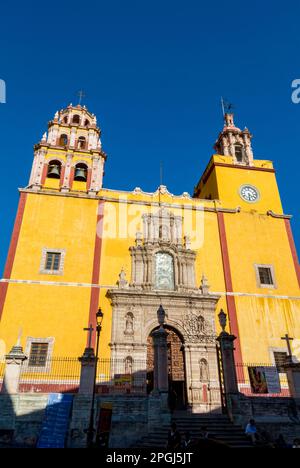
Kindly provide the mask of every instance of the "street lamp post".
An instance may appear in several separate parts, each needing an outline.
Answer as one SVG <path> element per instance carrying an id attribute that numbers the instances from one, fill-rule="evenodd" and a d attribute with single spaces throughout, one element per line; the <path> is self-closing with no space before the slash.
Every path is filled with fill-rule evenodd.
<path id="1" fill-rule="evenodd" d="M 96 314 L 96 322 L 97 320 L 96 331 L 97 335 L 96 348 L 94 376 L 93 387 L 92 402 L 91 406 L 89 426 L 87 432 L 87 447 L 90 448 L 93 446 L 94 432 L 95 432 L 94 425 L 94 407 L 96 388 L 97 367 L 99 347 L 100 334 L 102 329 L 103 314 L 101 310 L 101 308 L 99 308 Z"/>

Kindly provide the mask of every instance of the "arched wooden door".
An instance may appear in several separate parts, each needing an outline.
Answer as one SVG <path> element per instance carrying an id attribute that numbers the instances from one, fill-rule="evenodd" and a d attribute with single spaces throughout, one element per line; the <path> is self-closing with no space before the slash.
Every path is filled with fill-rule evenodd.
<path id="1" fill-rule="evenodd" d="M 181 409 L 185 408 L 187 400 L 186 395 L 185 363 L 183 341 L 179 333 L 173 328 L 166 326 L 166 329 L 168 333 L 167 341 L 168 349 L 168 366 L 169 388 L 169 403 L 171 409 Z M 147 389 L 149 394 L 153 390 L 154 360 L 153 340 L 150 333 L 147 342 Z"/>

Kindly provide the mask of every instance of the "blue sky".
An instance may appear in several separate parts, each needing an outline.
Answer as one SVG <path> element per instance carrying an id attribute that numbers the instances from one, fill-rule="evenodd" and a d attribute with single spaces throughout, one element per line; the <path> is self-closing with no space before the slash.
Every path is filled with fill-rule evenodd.
<path id="1" fill-rule="evenodd" d="M 104 184 L 108 188 L 130 189 L 139 186 L 144 190 L 153 191 L 159 184 L 159 166 L 162 159 L 164 166 L 164 182 L 172 193 L 192 192 L 212 152 L 212 146 L 222 125 L 220 95 L 224 96 L 235 104 L 236 123 L 242 127 L 247 126 L 254 135 L 253 145 L 256 158 L 270 159 L 274 161 L 285 212 L 295 216 L 292 222 L 294 236 L 300 251 L 299 181 L 300 153 L 299 144 L 300 106 L 291 102 L 291 81 L 300 77 L 299 30 L 300 3 L 294 2 L 230 2 L 168 1 L 99 0 L 86 2 L 66 1 L 59 3 L 31 2 L 5 2 L 1 7 L 0 42 L 1 46 L 0 77 L 7 83 L 7 103 L 0 106 L 2 201 L 0 212 L 0 270 L 4 264 L 18 201 L 17 188 L 27 185 L 32 162 L 32 146 L 40 139 L 55 111 L 77 100 L 76 93 L 82 87 L 86 93 L 85 104 L 97 115 L 102 131 L 103 148 L 108 154 Z"/>

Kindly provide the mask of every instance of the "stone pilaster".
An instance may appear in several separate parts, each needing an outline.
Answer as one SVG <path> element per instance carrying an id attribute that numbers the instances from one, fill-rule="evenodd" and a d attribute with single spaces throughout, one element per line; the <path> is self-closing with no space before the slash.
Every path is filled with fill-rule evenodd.
<path id="1" fill-rule="evenodd" d="M 234 356 L 234 342 L 236 337 L 224 331 L 218 336 L 217 340 L 220 344 L 223 372 L 225 390 L 226 394 L 235 394 L 239 392 L 238 388 L 236 372 Z"/>
<path id="2" fill-rule="evenodd" d="M 161 393 L 168 393 L 168 359 L 167 338 L 168 334 L 164 328 L 160 327 L 157 331 L 152 332 L 154 351 L 154 389 Z"/>
<path id="3" fill-rule="evenodd" d="M 68 192 L 70 189 L 70 178 L 72 162 L 73 157 L 72 153 L 68 153 L 70 154 L 67 154 L 65 169 L 63 183 L 61 187 L 61 191 L 64 192 Z"/>
<path id="4" fill-rule="evenodd" d="M 14 394 L 18 393 L 19 389 L 19 385 L 22 366 L 23 363 L 27 358 L 23 351 L 21 344 L 17 344 L 11 349 L 10 353 L 5 356 L 6 360 L 6 365 L 3 384 L 2 389 L 2 393 L 10 394 Z"/>
<path id="5" fill-rule="evenodd" d="M 35 152 L 34 160 L 30 177 L 29 185 L 34 189 L 36 190 L 40 190 L 41 188 L 41 182 L 45 159 L 45 151 L 44 149 L 40 149 Z"/>
<path id="6" fill-rule="evenodd" d="M 93 392 L 94 384 L 94 380 L 96 360 L 93 348 L 86 348 L 83 354 L 79 359 L 81 363 L 81 370 L 79 390 L 79 394 L 91 395 Z"/>
<path id="7" fill-rule="evenodd" d="M 295 398 L 300 399 L 300 363 L 294 363 L 290 358 L 284 366 L 285 370 L 286 370 L 288 383 L 291 397 Z"/>

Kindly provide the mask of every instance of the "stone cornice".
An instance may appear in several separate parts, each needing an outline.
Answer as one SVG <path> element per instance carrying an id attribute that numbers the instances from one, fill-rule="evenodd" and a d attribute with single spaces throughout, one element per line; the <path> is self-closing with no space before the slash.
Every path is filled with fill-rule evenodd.
<path id="1" fill-rule="evenodd" d="M 282 214 L 277 214 L 272 211 L 273 210 L 268 210 L 270 211 L 267 211 L 267 215 L 273 217 L 273 218 L 282 219 L 291 219 L 292 217 L 292 215 Z"/>
<path id="2" fill-rule="evenodd" d="M 163 301 L 165 298 L 169 301 L 180 302 L 184 301 L 185 302 L 208 302 L 215 303 L 220 299 L 220 295 L 215 294 L 211 294 L 203 295 L 200 290 L 174 291 L 151 291 L 142 289 L 132 288 L 129 287 L 125 289 L 121 289 L 117 288 L 108 290 L 106 295 L 114 302 L 115 300 L 119 303 L 124 301 L 124 305 L 133 300 L 133 298 L 137 298 L 141 305 L 144 302 L 150 303 Z"/>
<path id="3" fill-rule="evenodd" d="M 120 198 L 111 197 L 100 195 L 89 195 L 88 193 L 80 191 L 62 192 L 59 190 L 50 189 L 35 190 L 28 187 L 17 189 L 21 193 L 26 193 L 42 195 L 57 196 L 89 199 L 120 203 L 133 204 L 145 206 L 153 206 L 158 207 L 163 206 L 174 209 L 181 209 L 183 208 L 189 210 L 209 212 L 216 213 L 221 212 L 229 214 L 237 214 L 242 211 L 240 206 L 233 208 L 228 208 L 215 206 L 213 207 L 189 205 L 184 205 L 173 203 L 162 203 L 143 200 L 120 199 Z M 257 213 L 260 214 L 266 214 L 274 218 L 283 219 L 291 219 L 293 215 L 285 214 L 277 214 L 270 210 L 265 213 Z M 198 199 L 202 204 L 208 200 Z M 214 202 L 219 202 L 218 200 L 214 200 Z M 195 202 L 196 198 L 191 201 Z"/>

